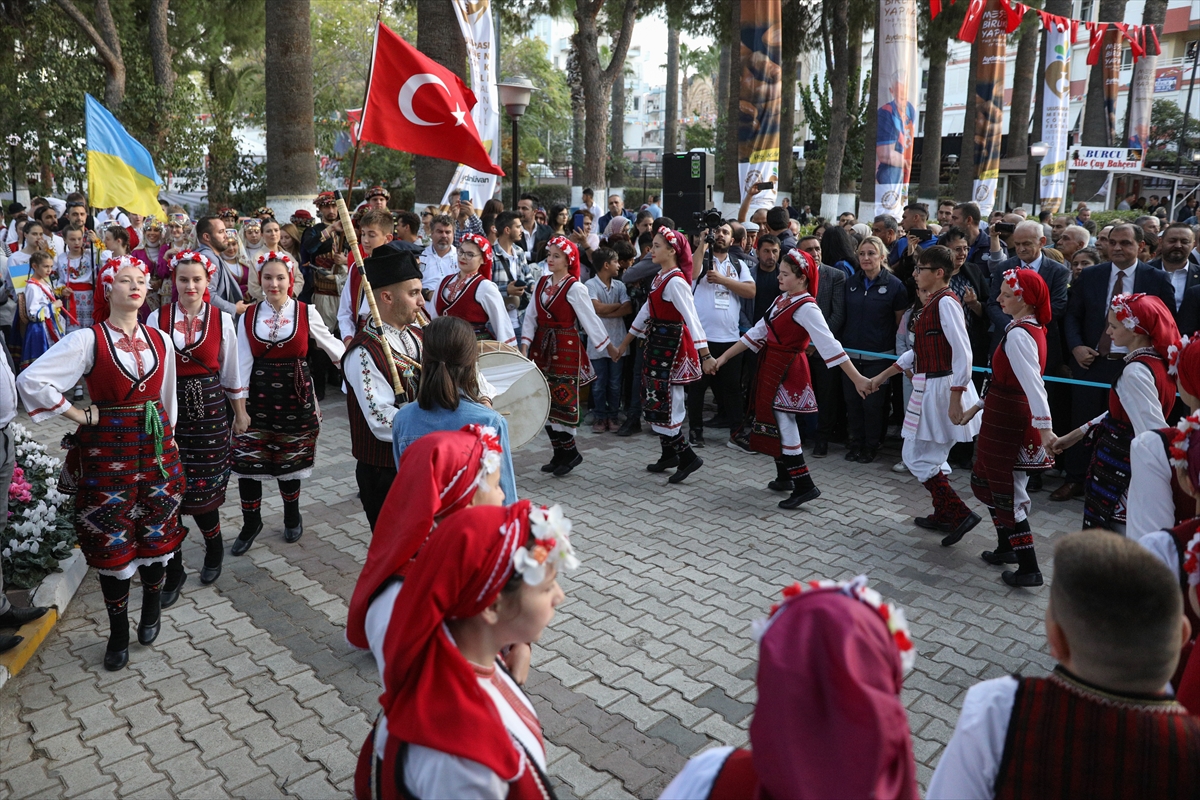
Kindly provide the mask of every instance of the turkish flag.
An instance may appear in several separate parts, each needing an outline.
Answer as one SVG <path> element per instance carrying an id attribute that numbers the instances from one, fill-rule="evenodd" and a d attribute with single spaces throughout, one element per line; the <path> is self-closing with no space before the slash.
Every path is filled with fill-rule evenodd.
<path id="1" fill-rule="evenodd" d="M 389 148 L 461 163 L 480 171 L 503 176 L 504 172 L 491 159 L 481 140 L 470 113 L 476 102 L 475 96 L 457 75 L 421 53 L 380 22 L 377 27 L 367 101 L 358 124 L 358 134 L 361 141 L 379 144 Z"/>

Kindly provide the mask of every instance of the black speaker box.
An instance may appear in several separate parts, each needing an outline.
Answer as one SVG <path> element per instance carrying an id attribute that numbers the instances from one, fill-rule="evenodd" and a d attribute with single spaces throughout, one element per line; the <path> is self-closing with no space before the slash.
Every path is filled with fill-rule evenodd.
<path id="1" fill-rule="evenodd" d="M 704 152 L 689 152 L 673 154 L 665 154 L 663 158 L 663 181 L 662 206 L 664 214 L 675 222 L 678 228 L 690 233 L 696 232 L 699 226 L 695 214 L 713 207 L 712 190 L 714 179 L 714 161 L 712 155 Z"/>

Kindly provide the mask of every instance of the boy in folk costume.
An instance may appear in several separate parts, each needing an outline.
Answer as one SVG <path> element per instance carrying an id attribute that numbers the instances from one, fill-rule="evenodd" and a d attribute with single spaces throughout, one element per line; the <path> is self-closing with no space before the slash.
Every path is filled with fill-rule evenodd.
<path id="1" fill-rule="evenodd" d="M 713 359 L 708 350 L 706 336 L 695 310 L 689 276 L 692 269 L 692 255 L 683 235 L 664 226 L 655 234 L 651 248 L 651 259 L 661 269 L 653 279 L 647 301 L 639 311 L 618 352 L 622 357 L 635 337 L 646 339 L 642 379 L 643 415 L 660 438 L 662 450 L 659 461 L 646 467 L 647 471 L 658 474 L 672 467 L 679 467 L 669 479 L 669 483 L 680 483 L 703 465 L 703 459 L 696 455 L 680 430 L 686 415 L 685 385 L 698 380 L 701 374 L 701 362 Z"/>
<path id="2" fill-rule="evenodd" d="M 1018 564 L 1017 572 L 1005 571 L 1001 577 L 1010 586 L 1037 586 L 1043 584 L 1027 516 L 1031 505 L 1027 489 L 1028 471 L 1048 468 L 1050 461 L 1046 450 L 1054 441 L 1051 414 L 1043 379 L 1047 349 L 1045 325 L 1051 320 L 1050 294 L 1045 282 L 1034 269 L 1015 269 L 1004 272 L 998 300 L 1002 311 L 1012 319 L 992 357 L 992 375 L 984 396 L 966 415 L 968 421 L 982 409 L 983 414 L 971 483 L 976 497 L 987 506 L 997 533 L 997 549 L 981 554 L 987 564 Z M 955 533 L 942 539 L 944 547 L 956 543 Z"/>
<path id="3" fill-rule="evenodd" d="M 312 302 L 320 308 L 330 298 L 320 297 L 324 294 L 337 294 L 336 308 L 322 314 L 328 317 L 327 324 L 336 323 L 339 335 L 346 344 L 370 322 L 369 302 L 366 297 L 361 276 L 354 262 L 354 256 L 352 252 L 348 260 L 349 276 L 343 275 L 338 278 L 340 285 L 340 294 L 333 292 L 332 283 L 327 280 L 318 286 Z M 370 209 L 365 212 L 357 225 L 358 241 L 364 260 L 370 258 L 375 249 L 392 241 L 395 224 L 390 212 Z"/>
<path id="4" fill-rule="evenodd" d="M 926 798 L 1174 798 L 1195 797 L 1200 783 L 1200 721 L 1164 691 L 1190 631 L 1182 611 L 1182 597 L 1176 577 L 1143 547 L 1108 531 L 1090 530 L 1071 534 L 1058 542 L 1045 624 L 1050 653 L 1059 663 L 1047 677 L 1008 676 L 985 681 L 968 690 L 954 733 L 930 782 Z"/>
<path id="5" fill-rule="evenodd" d="M 579 253 L 576 245 L 564 236 L 549 239 L 547 247 L 547 273 L 539 278 L 532 299 L 534 307 L 527 311 L 522 327 L 521 351 L 533 359 L 550 384 L 551 408 L 546 430 L 554 449 L 553 459 L 541 469 L 558 477 L 566 475 L 583 460 L 576 446 L 573 430 L 579 426 L 583 416 L 580 400 L 580 388 L 596 378 L 579 330 L 586 333 L 592 346 L 599 350 L 607 349 L 611 357 L 617 358 L 617 351 L 595 311 L 588 289 L 579 281 L 580 270 Z"/>
<path id="6" fill-rule="evenodd" d="M 777 478 L 768 485 L 772 490 L 792 491 L 791 496 L 779 503 L 779 508 L 792 509 L 820 496 L 805 463 L 797 415 L 814 413 L 818 410 L 809 372 L 806 351 L 811 342 L 829 367 L 840 367 L 863 394 L 870 393 L 870 381 L 859 373 L 832 334 L 815 300 L 819 277 L 819 263 L 808 253 L 793 249 L 781 260 L 778 279 L 783 294 L 775 300 L 765 316 L 749 331 L 718 358 L 705 363 L 705 370 L 713 375 L 732 358 L 749 349 L 759 354 L 755 383 L 751 396 L 751 449 L 775 458 Z"/>
<path id="7" fill-rule="evenodd" d="M 416 401 L 422 354 L 422 331 L 415 323 L 424 303 L 421 287 L 421 273 L 414 253 L 388 246 L 374 248 L 372 255 L 364 260 L 367 279 L 374 293 L 382 324 L 382 330 L 370 322 L 351 339 L 342 360 L 342 371 L 348 386 L 347 409 L 360 499 L 371 529 L 375 530 L 381 507 L 396 476 L 396 463 L 393 455 L 392 424 L 399 405 Z M 395 392 L 382 344 L 385 337 L 401 383 L 402 395 Z"/>
<path id="8" fill-rule="evenodd" d="M 980 427 L 979 421 L 966 418 L 965 410 L 977 404 L 978 395 L 971 381 L 972 353 L 962 306 L 948 285 L 953 268 L 953 256 L 947 247 L 935 245 L 922 252 L 914 276 L 918 290 L 929 292 L 929 298 L 920 311 L 914 327 L 915 346 L 870 382 L 876 390 L 894 375 L 904 372 L 923 376 L 923 389 L 912 391 L 902 431 L 904 464 L 931 494 L 935 514 L 913 520 L 918 527 L 950 533 L 948 540 L 957 541 L 982 520 L 958 496 L 941 469 L 954 443 L 972 441 Z"/>
<path id="9" fill-rule="evenodd" d="M 1171 312 L 1159 297 L 1139 293 L 1113 296 L 1108 314 L 1107 333 L 1114 347 L 1126 348 L 1120 375 L 1110 391 L 1108 411 L 1055 441 L 1054 452 L 1061 453 L 1082 439 L 1095 427 L 1098 431 L 1085 486 L 1083 528 L 1101 527 L 1124 532 L 1128 489 L 1130 482 L 1130 448 L 1133 438 L 1147 431 L 1164 428 L 1175 399 L 1176 384 L 1168 372 L 1168 356 L 1180 345 L 1180 337 Z"/>

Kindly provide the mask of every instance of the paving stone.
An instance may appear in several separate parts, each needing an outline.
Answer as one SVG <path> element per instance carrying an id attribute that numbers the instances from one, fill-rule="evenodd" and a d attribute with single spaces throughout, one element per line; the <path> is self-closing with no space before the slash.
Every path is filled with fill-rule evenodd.
<path id="1" fill-rule="evenodd" d="M 103 771 L 115 778 L 119 784 L 121 796 L 126 796 L 165 780 L 166 776 L 150 766 L 148 754 L 142 749 L 139 753 L 107 766 L 102 766 Z"/>
<path id="2" fill-rule="evenodd" d="M 217 758 L 206 758 L 206 763 L 213 768 L 220 772 L 224 779 L 225 788 L 232 794 L 239 796 L 252 797 L 256 796 L 238 791 L 237 790 L 251 782 L 271 775 L 269 770 L 256 764 L 252 759 L 249 748 L 244 745 Z"/>

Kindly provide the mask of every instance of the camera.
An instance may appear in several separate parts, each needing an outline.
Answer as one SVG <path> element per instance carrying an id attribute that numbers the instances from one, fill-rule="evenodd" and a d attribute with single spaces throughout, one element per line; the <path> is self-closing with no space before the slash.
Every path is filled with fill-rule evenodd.
<path id="1" fill-rule="evenodd" d="M 698 227 L 714 230 L 720 228 L 724 223 L 724 218 L 717 209 L 713 208 L 705 211 L 694 212 L 694 217 L 697 223 Z"/>

